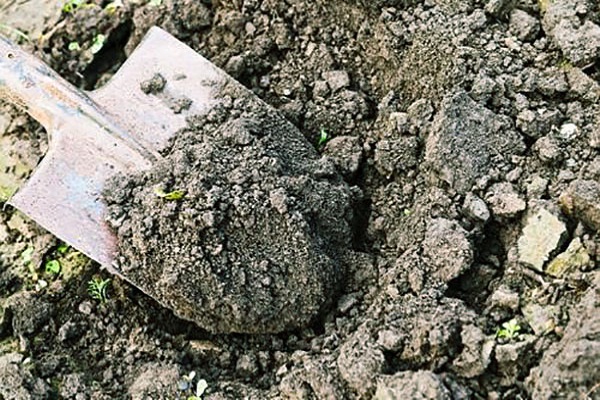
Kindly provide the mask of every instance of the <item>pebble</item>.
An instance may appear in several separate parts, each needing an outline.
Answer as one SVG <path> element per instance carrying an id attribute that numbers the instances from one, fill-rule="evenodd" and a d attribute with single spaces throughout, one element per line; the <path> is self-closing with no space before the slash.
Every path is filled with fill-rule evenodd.
<path id="1" fill-rule="evenodd" d="M 556 216 L 544 208 L 542 208 L 528 217 L 524 228 L 517 244 L 519 257 L 519 261 L 528 267 L 543 273 L 544 263 L 559 249 L 566 239 L 568 233 L 565 224 Z"/>

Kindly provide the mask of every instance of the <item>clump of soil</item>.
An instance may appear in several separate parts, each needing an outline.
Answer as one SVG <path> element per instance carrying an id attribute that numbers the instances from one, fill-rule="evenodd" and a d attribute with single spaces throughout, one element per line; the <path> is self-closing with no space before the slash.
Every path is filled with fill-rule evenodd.
<path id="1" fill-rule="evenodd" d="M 119 239 L 118 266 L 125 277 L 180 316 L 193 321 L 208 331 L 257 333 L 276 332 L 304 327 L 330 305 L 344 273 L 338 257 L 351 243 L 352 192 L 336 172 L 332 163 L 319 155 L 294 127 L 265 104 L 252 98 L 248 91 L 236 88 L 224 90 L 226 96 L 221 105 L 206 115 L 191 119 L 189 127 L 178 133 L 165 152 L 165 157 L 150 170 L 131 176 L 116 176 L 108 185 L 105 194 L 109 207 L 109 220 Z M 183 197 L 167 194 L 174 191 L 184 192 Z"/>

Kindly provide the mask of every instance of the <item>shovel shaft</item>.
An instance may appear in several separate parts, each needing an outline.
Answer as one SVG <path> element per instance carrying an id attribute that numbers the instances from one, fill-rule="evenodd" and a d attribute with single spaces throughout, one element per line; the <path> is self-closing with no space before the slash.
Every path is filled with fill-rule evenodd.
<path id="1" fill-rule="evenodd" d="M 0 95 L 23 109 L 45 127 L 50 137 L 50 147 L 54 140 L 52 136 L 60 133 L 65 125 L 78 121 L 81 125 L 82 119 L 85 126 L 95 125 L 108 135 L 114 140 L 133 149 L 150 162 L 157 161 L 161 156 L 148 145 L 133 137 L 113 121 L 88 95 L 74 87 L 34 56 L 29 55 L 7 39 L 0 36 Z"/>

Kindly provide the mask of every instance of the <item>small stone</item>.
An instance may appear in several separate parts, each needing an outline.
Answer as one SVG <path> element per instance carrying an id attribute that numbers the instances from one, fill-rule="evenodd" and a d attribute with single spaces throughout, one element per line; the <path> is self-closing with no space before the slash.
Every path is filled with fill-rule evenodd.
<path id="1" fill-rule="evenodd" d="M 494 216 L 500 218 L 511 218 L 515 216 L 526 209 L 526 203 L 515 190 L 513 186 L 509 183 L 503 182 L 492 185 L 486 195 L 486 201 L 490 207 Z"/>
<path id="2" fill-rule="evenodd" d="M 495 357 L 497 364 L 498 372 L 501 379 L 500 384 L 504 386 L 509 385 L 513 382 L 524 372 L 529 368 L 531 363 L 535 357 L 533 350 L 536 337 L 532 335 L 519 335 L 519 341 L 504 344 L 500 344 L 495 347 Z"/>
<path id="3" fill-rule="evenodd" d="M 564 193 L 560 196 L 559 201 L 564 211 L 568 214 L 580 220 L 588 226 L 595 230 L 600 230 L 600 183 L 590 180 L 578 180 L 572 182 Z"/>
<path id="4" fill-rule="evenodd" d="M 145 400 L 151 398 L 166 398 L 172 395 L 172 390 L 177 387 L 177 382 L 181 375 L 180 368 L 175 365 L 163 364 L 156 362 L 151 362 L 141 366 L 140 371 L 135 379 L 128 389 L 128 394 L 132 400 Z"/>
<path id="5" fill-rule="evenodd" d="M 397 330 L 388 329 L 378 332 L 378 338 L 377 342 L 381 347 L 387 351 L 398 351 L 402 348 L 404 337 L 404 335 L 400 334 Z"/>
<path id="6" fill-rule="evenodd" d="M 569 245 L 565 252 L 561 253 L 548 264 L 545 270 L 546 274 L 559 278 L 562 278 L 569 273 L 583 268 L 590 264 L 591 260 L 590 256 L 582 243 L 580 238 L 576 237 Z"/>
<path id="7" fill-rule="evenodd" d="M 521 311 L 527 322 L 537 336 L 545 335 L 553 331 L 556 326 L 556 322 L 558 321 L 559 306 L 552 306 L 548 305 L 544 306 L 534 303 L 529 303 L 522 308 Z"/>
<path id="8" fill-rule="evenodd" d="M 487 222 L 490 217 L 490 212 L 486 204 L 482 199 L 470 192 L 466 196 L 463 204 L 463 208 L 465 212 L 470 218 L 483 223 Z"/>
<path id="9" fill-rule="evenodd" d="M 539 272 L 543 272 L 543 267 L 546 262 L 560 247 L 566 239 L 568 233 L 565 224 L 557 217 L 543 208 L 538 211 L 527 218 L 526 224 L 517 243 L 519 258 L 519 262 Z"/>
<path id="10" fill-rule="evenodd" d="M 463 349 L 459 356 L 453 361 L 453 367 L 457 372 L 459 376 L 467 378 L 473 378 L 484 373 L 490 362 L 492 351 L 494 347 L 494 340 L 486 337 L 481 329 L 474 325 L 468 325 L 463 327 L 461 334 L 461 340 L 463 345 Z"/>
<path id="11" fill-rule="evenodd" d="M 405 136 L 401 136 L 396 138 L 387 140 L 388 139 L 380 140 L 376 145 L 374 159 L 376 168 L 380 174 L 386 177 L 390 177 L 395 173 L 408 170 L 416 166 L 418 161 L 419 149 L 420 148 L 418 139 L 415 137 Z"/>
<path id="12" fill-rule="evenodd" d="M 517 36 L 517 38 L 523 41 L 529 41 L 535 38 L 539 32 L 540 26 L 538 20 L 524 11 L 519 9 L 515 9 L 510 13 L 509 27 L 510 31 Z"/>
<path id="13" fill-rule="evenodd" d="M 560 129 L 559 135 L 562 140 L 569 141 L 570 141 L 578 136 L 579 130 L 577 126 L 575 124 L 571 123 L 567 123 L 567 124 L 562 125 Z"/>
<path id="14" fill-rule="evenodd" d="M 472 246 L 467 237 L 467 232 L 455 221 L 449 220 L 442 218 L 438 218 L 429 221 L 423 244 L 423 259 L 434 268 L 434 275 L 441 279 L 442 281 L 447 282 L 457 277 L 470 268 L 474 256 Z"/>
<path id="15" fill-rule="evenodd" d="M 327 81 L 328 85 L 332 92 L 336 92 L 341 89 L 346 88 L 350 86 L 350 79 L 349 75 L 346 71 L 340 70 L 330 71 L 322 73 L 324 81 Z"/>
<path id="16" fill-rule="evenodd" d="M 526 108 L 517 115 L 516 124 L 517 128 L 524 134 L 530 137 L 534 138 L 539 137 L 541 133 L 538 126 L 537 121 L 536 113 Z"/>
<path id="17" fill-rule="evenodd" d="M 385 374 L 378 379 L 376 392 L 373 400 L 380 400 L 413 399 L 432 400 L 438 400 L 451 399 L 452 395 L 445 385 L 442 379 L 432 372 L 428 371 L 403 371 L 390 376 Z"/>
<path id="18" fill-rule="evenodd" d="M 230 58 L 227 62 L 224 68 L 227 73 L 233 77 L 237 79 L 241 77 L 244 72 L 246 67 L 246 63 L 244 58 L 240 55 L 235 55 Z"/>
<path id="19" fill-rule="evenodd" d="M 248 377 L 255 376 L 259 371 L 259 367 L 257 359 L 254 354 L 242 354 L 238 359 L 236 365 L 236 370 L 241 376 Z"/>
<path id="20" fill-rule="evenodd" d="M 484 8 L 487 13 L 498 17 L 506 14 L 512 7 L 514 3 L 514 0 L 488 0 Z"/>
<path id="21" fill-rule="evenodd" d="M 63 343 L 75 337 L 79 334 L 79 330 L 77 324 L 71 321 L 68 321 L 60 327 L 58 334 L 58 340 Z"/>
<path id="22" fill-rule="evenodd" d="M 319 98 L 317 97 L 323 98 L 327 97 L 330 93 L 330 89 L 326 81 L 322 80 L 319 80 L 314 83 L 313 88 L 313 97 L 315 98 Z"/>
<path id="23" fill-rule="evenodd" d="M 165 78 L 161 74 L 157 73 L 150 79 L 143 81 L 140 85 L 140 89 L 146 94 L 157 94 L 163 91 L 165 87 L 167 82 Z"/>
<path id="24" fill-rule="evenodd" d="M 78 311 L 83 314 L 86 315 L 90 315 L 92 312 L 93 308 L 91 302 L 87 301 L 83 301 L 78 307 Z"/>
<path id="25" fill-rule="evenodd" d="M 332 139 L 327 143 L 324 149 L 324 153 L 330 157 L 343 176 L 351 178 L 355 175 L 359 168 L 363 158 L 363 150 L 359 138 L 350 136 L 340 136 Z"/>
<path id="26" fill-rule="evenodd" d="M 513 312 L 517 310 L 519 306 L 520 297 L 518 293 L 513 291 L 509 288 L 505 286 L 501 286 L 495 290 L 491 297 L 490 302 L 490 306 L 494 308 L 507 310 Z"/>
<path id="27" fill-rule="evenodd" d="M 563 153 L 559 142 L 556 138 L 548 136 L 544 136 L 536 141 L 533 147 L 534 151 L 538 154 L 539 159 L 543 162 L 547 164 L 555 164 L 561 161 Z"/>
<path id="28" fill-rule="evenodd" d="M 551 67 L 542 71 L 537 82 L 537 87 L 538 91 L 547 96 L 551 96 L 567 92 L 569 88 L 566 78 L 564 70 L 560 68 L 556 67 Z"/>
<path id="29" fill-rule="evenodd" d="M 386 362 L 384 354 L 372 341 L 369 334 L 363 325 L 342 345 L 337 361 L 337 364 L 340 375 L 350 388 L 360 394 L 362 398 L 369 398 L 375 390 L 376 384 L 372 378 L 383 372 Z"/>
<path id="30" fill-rule="evenodd" d="M 531 180 L 531 182 L 527 184 L 527 194 L 529 199 L 538 199 L 542 197 L 546 194 L 548 184 L 548 180 L 539 176 L 534 176 Z"/>
<path id="31" fill-rule="evenodd" d="M 568 69 L 567 74 L 567 79 L 570 87 L 570 91 L 574 97 L 591 103 L 596 103 L 600 98 L 600 86 L 594 79 L 589 76 L 579 68 L 573 67 Z"/>
<path id="32" fill-rule="evenodd" d="M 353 308 L 358 302 L 358 294 L 354 293 L 346 295 L 345 295 L 340 298 L 338 302 L 338 311 L 343 314 L 345 314 Z"/>

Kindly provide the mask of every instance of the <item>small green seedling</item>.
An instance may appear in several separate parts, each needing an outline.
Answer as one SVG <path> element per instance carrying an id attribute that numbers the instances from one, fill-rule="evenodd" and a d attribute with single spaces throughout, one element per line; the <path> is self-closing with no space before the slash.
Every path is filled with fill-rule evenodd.
<path id="1" fill-rule="evenodd" d="M 110 279 L 106 279 L 104 280 L 98 277 L 94 277 L 93 279 L 88 282 L 88 292 L 91 298 L 98 300 L 101 303 L 106 303 L 107 299 L 107 288 L 110 283 Z"/>
<path id="2" fill-rule="evenodd" d="M 496 332 L 496 337 L 511 340 L 515 339 L 519 334 L 521 328 L 516 319 L 513 318 L 509 321 L 503 323 L 501 328 L 498 328 Z"/>
<path id="3" fill-rule="evenodd" d="M 69 249 L 69 245 L 65 243 L 61 243 L 57 248 L 56 251 L 60 254 L 62 255 L 66 253 Z"/>
<path id="4" fill-rule="evenodd" d="M 123 3 L 122 0 L 116 0 L 111 2 L 103 9 L 109 14 L 114 14 L 118 8 L 119 8 L 123 7 Z"/>
<path id="5" fill-rule="evenodd" d="M 207 380 L 201 379 L 197 381 L 196 387 L 195 394 L 187 397 L 187 400 L 202 400 L 202 396 L 208 387 Z M 179 383 L 181 388 L 186 391 L 190 389 L 192 385 L 194 379 L 196 375 L 195 371 L 191 371 L 188 375 L 183 375 L 183 381 Z"/>
<path id="6" fill-rule="evenodd" d="M 320 135 L 318 141 L 318 146 L 320 147 L 322 146 L 330 139 L 328 134 L 324 128 L 321 128 L 320 133 Z"/>
<path id="7" fill-rule="evenodd" d="M 66 1 L 65 1 L 62 7 L 62 11 L 66 13 L 72 13 L 84 5 L 85 1 L 83 0 L 68 0 Z"/>
<path id="8" fill-rule="evenodd" d="M 106 39 L 105 35 L 101 34 L 97 34 L 94 38 L 90 50 L 92 54 L 96 54 L 104 47 Z"/>
<path id="9" fill-rule="evenodd" d="M 153 7 L 158 7 L 162 4 L 162 0 L 149 0 L 148 2 L 148 6 Z"/>
<path id="10" fill-rule="evenodd" d="M 54 259 L 55 260 L 50 260 L 46 262 L 45 267 L 45 272 L 48 274 L 54 275 L 58 275 L 60 273 L 61 269 L 61 265 L 59 261 Z"/>
<path id="11" fill-rule="evenodd" d="M 68 44 L 68 50 L 72 52 L 77 52 L 81 50 L 80 44 L 76 41 L 73 41 Z"/>
<path id="12" fill-rule="evenodd" d="M 162 188 L 158 186 L 154 188 L 154 193 L 159 197 L 166 200 L 178 200 L 182 199 L 185 195 L 185 191 L 183 190 L 176 190 L 168 192 L 165 192 Z"/>

